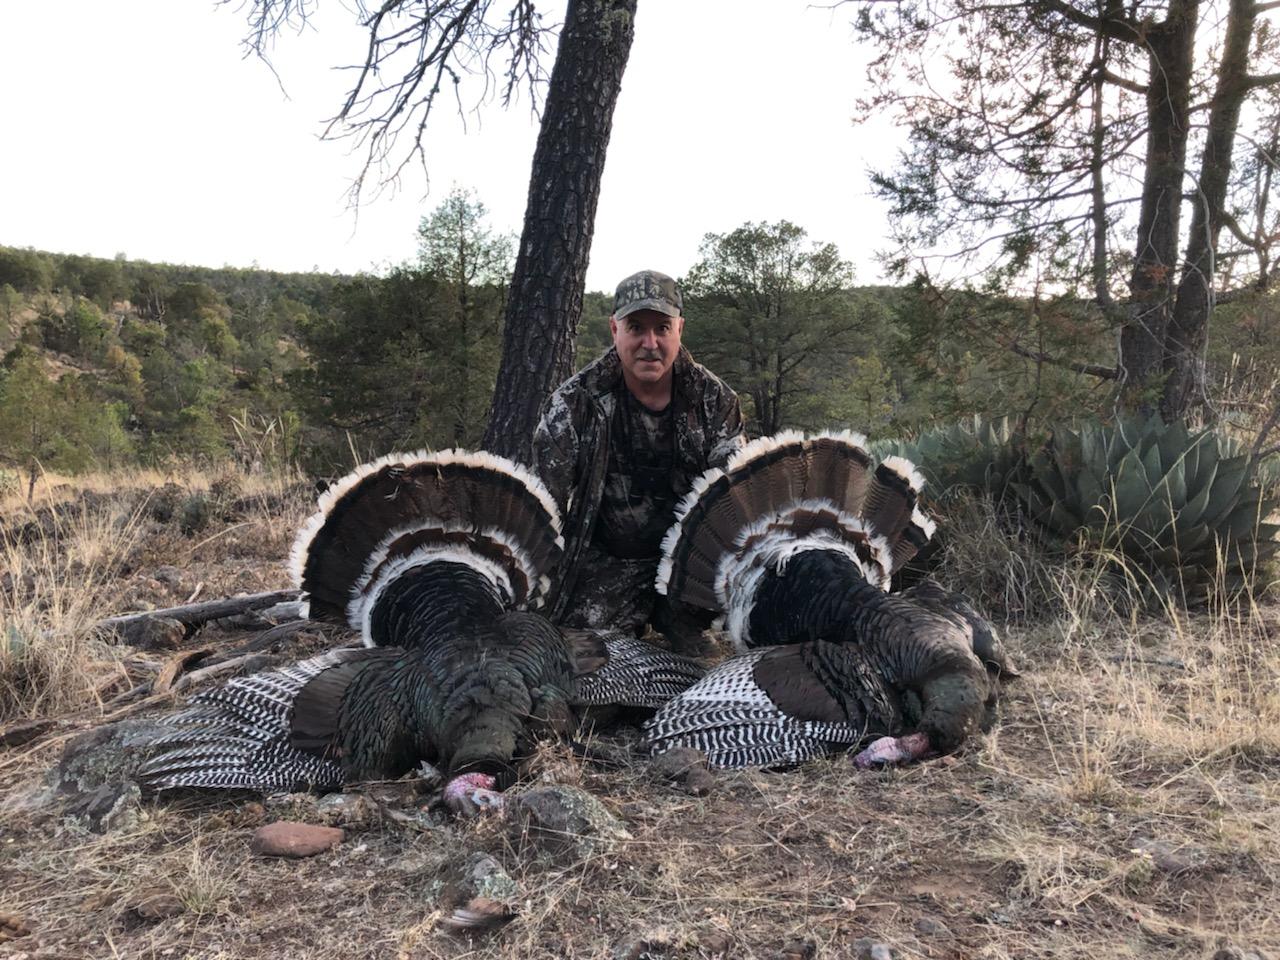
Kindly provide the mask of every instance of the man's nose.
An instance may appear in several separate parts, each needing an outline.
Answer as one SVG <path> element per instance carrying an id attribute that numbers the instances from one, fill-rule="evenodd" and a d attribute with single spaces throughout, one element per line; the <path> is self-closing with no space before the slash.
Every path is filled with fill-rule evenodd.
<path id="1" fill-rule="evenodd" d="M 651 349 L 656 348 L 658 341 L 657 332 L 651 329 L 643 332 L 642 337 L 642 346 Z"/>

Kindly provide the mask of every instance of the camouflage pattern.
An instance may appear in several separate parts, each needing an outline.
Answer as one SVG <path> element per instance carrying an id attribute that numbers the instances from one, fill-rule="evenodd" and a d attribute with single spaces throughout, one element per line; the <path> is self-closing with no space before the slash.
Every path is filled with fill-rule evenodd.
<path id="1" fill-rule="evenodd" d="M 613 313 L 614 318 L 618 320 L 638 310 L 654 310 L 673 317 L 682 316 L 683 304 L 682 294 L 673 278 L 657 271 L 644 270 L 623 279 L 616 289 Z"/>
<path id="2" fill-rule="evenodd" d="M 662 414 L 654 414 L 626 389 L 618 394 L 610 424 L 610 446 L 604 488 L 592 540 L 610 555 L 634 559 L 657 556 L 679 499 L 688 491 L 690 479 L 674 469 L 674 418 L 670 405 Z"/>
<path id="3" fill-rule="evenodd" d="M 548 608 L 555 621 L 568 625 L 640 631 L 647 621 L 662 629 L 664 624 L 683 633 L 710 622 L 700 613 L 668 608 L 653 589 L 658 556 L 628 559 L 611 556 L 592 541 L 607 485 L 613 415 L 626 388 L 620 359 L 612 348 L 556 390 L 546 404 L 534 438 L 534 465 L 555 499 L 564 518 L 565 552 Z M 670 415 L 674 435 L 672 481 L 674 489 L 687 490 L 692 479 L 710 467 L 722 466 L 744 441 L 741 410 L 737 395 L 715 375 L 695 362 L 682 346 L 673 367 L 674 379 Z"/>

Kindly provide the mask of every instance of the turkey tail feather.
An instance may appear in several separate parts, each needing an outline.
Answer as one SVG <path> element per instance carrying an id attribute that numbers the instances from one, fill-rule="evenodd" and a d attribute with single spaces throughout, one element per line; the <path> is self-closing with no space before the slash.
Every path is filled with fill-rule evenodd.
<path id="1" fill-rule="evenodd" d="M 364 465 L 332 485 L 320 499 L 318 509 L 304 525 L 291 550 L 290 566 L 296 583 L 308 594 L 313 618 L 343 621 L 364 631 L 368 613 L 387 584 L 406 571 L 440 559 L 470 566 L 509 607 L 538 606 L 563 545 L 558 513 L 553 500 L 539 479 L 511 460 L 485 453 L 448 450 L 432 453 L 391 454 Z"/>
<path id="2" fill-rule="evenodd" d="M 676 522 L 664 538 L 657 580 L 657 591 L 682 602 L 727 613 L 729 630 L 739 645 L 747 645 L 743 631 L 761 576 L 780 570 L 793 555 L 808 550 L 823 550 L 845 555 L 870 584 L 888 590 L 890 575 L 918 552 L 931 537 L 935 527 L 916 505 L 923 478 L 907 460 L 893 456 L 876 465 L 867 451 L 865 437 L 848 431 L 812 436 L 790 431 L 757 440 L 740 449 L 723 468 L 703 473 L 676 510 Z"/>

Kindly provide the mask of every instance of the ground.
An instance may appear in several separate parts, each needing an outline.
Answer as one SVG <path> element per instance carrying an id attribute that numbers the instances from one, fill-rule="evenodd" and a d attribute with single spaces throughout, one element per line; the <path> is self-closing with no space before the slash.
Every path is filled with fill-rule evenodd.
<path id="1" fill-rule="evenodd" d="M 1008 627 L 1006 640 L 1025 675 L 1007 687 L 1000 725 L 952 757 L 891 771 L 862 773 L 841 757 L 789 771 L 721 774 L 709 794 L 694 797 L 655 777 L 635 754 L 621 770 L 582 762 L 563 747 L 547 748 L 530 766 L 528 782 L 578 785 L 602 801 L 626 832 L 589 850 L 547 851 L 499 817 L 458 824 L 429 809 L 430 790 L 414 784 L 380 784 L 353 790 L 347 799 L 221 797 L 143 802 L 140 817 L 99 835 L 29 800 L 71 736 L 136 707 L 118 696 L 190 648 L 240 644 L 254 632 L 212 625 L 171 650 L 140 651 L 94 640 L 87 626 L 103 615 L 144 607 L 286 586 L 283 558 L 313 491 L 287 481 L 149 477 L 127 488 L 64 492 L 56 513 L 8 503 L 3 514 L 0 732 L 35 716 L 59 721 L 37 738 L 0 749 L 0 957 L 417 958 L 781 958 L 870 956 L 873 942 L 901 958 L 1278 957 L 1280 939 L 1280 607 L 1260 603 L 1158 619 L 1089 613 Z M 503 887 L 509 923 L 474 937 L 449 931 L 459 866 L 477 851 L 491 855 L 516 884 Z M 248 847 L 255 827 L 279 817 L 340 824 L 346 839 L 329 854 L 297 861 L 258 857 Z M 292 657 L 339 638 L 311 636 L 280 655 Z M 627 754 L 632 737 L 625 730 L 602 745 Z"/>

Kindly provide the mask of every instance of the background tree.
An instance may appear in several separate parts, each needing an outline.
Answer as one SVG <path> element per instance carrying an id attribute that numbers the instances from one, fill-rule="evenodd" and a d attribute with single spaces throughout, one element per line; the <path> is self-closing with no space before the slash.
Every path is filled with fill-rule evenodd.
<path id="1" fill-rule="evenodd" d="M 1037 360 L 1116 381 L 1127 403 L 1178 416 L 1205 399 L 1204 345 L 1221 269 L 1215 257 L 1243 104 L 1280 80 L 1280 75 L 1254 71 L 1250 63 L 1271 58 L 1259 38 L 1258 13 L 1270 5 L 1226 0 L 1224 10 L 1198 0 L 1170 0 L 1146 5 L 1039 0 L 996 6 L 963 0 L 934 0 L 889 4 L 860 2 L 858 30 L 881 51 L 869 70 L 874 92 L 861 104 L 864 115 L 889 111 L 902 119 L 911 143 L 894 171 L 874 174 L 875 187 L 891 204 L 898 270 L 935 274 L 944 261 L 954 269 L 948 280 L 1004 293 L 1067 292 L 1091 302 L 1092 341 L 1116 339 L 1118 349 L 1112 366 L 1046 354 Z M 1005 328 L 988 340 L 1035 353 L 1016 328 Z M 1191 224 L 1184 230 L 1183 210 L 1191 205 Z"/>
<path id="2" fill-rule="evenodd" d="M 73 472 L 83 471 L 92 465 L 115 466 L 129 456 L 131 444 L 123 428 L 123 405 L 98 403 L 72 373 L 55 381 L 46 374 L 41 358 L 28 348 L 21 347 L 9 354 L 0 370 L 0 456 L 23 469 L 27 476 L 27 496 L 31 499 L 37 479 L 43 469 L 58 469 Z"/>
<path id="3" fill-rule="evenodd" d="M 494 235 L 486 224 L 487 208 L 469 192 L 456 187 L 432 214 L 422 220 L 419 230 L 421 267 L 438 283 L 442 314 L 436 321 L 435 366 L 439 368 L 452 412 L 452 443 L 462 447 L 479 439 L 478 422 L 484 417 L 496 375 L 502 318 L 506 304 L 512 245 L 510 237 Z"/>
<path id="4" fill-rule="evenodd" d="M 787 425 L 803 425 L 795 415 L 802 406 L 797 400 L 808 394 L 810 401 L 833 380 L 847 376 L 850 361 L 863 351 L 870 318 L 849 296 L 854 272 L 833 244 L 808 243 L 806 230 L 784 220 L 776 223 L 748 223 L 726 234 L 706 234 L 700 248 L 700 259 L 685 279 L 686 313 L 697 318 L 686 325 L 686 339 L 692 351 L 748 398 L 754 432 L 770 434 Z M 820 414 L 810 402 L 808 412 Z"/>
<path id="5" fill-rule="evenodd" d="M 503 354 L 483 445 L 502 454 L 527 457 L 540 405 L 549 391 L 570 372 L 601 179 L 615 106 L 632 41 L 637 0 L 568 0 L 549 81 L 542 70 L 542 56 L 550 34 L 531 0 L 515 0 L 513 7 L 497 6 L 490 0 L 389 0 L 372 8 L 360 0 L 355 9 L 369 36 L 353 87 L 326 129 L 326 136 L 352 139 L 366 157 L 350 194 L 358 202 L 371 173 L 380 185 L 397 180 L 407 164 L 418 158 L 425 166 L 428 122 L 442 92 L 462 109 L 463 76 L 480 75 L 484 80 L 481 102 L 496 79 L 505 105 L 524 87 L 536 102 L 545 79 L 547 91 L 530 180 L 529 197 L 505 316 Z M 252 0 L 248 7 L 249 47 L 261 56 L 283 27 L 304 25 L 314 5 L 286 0 Z"/>

